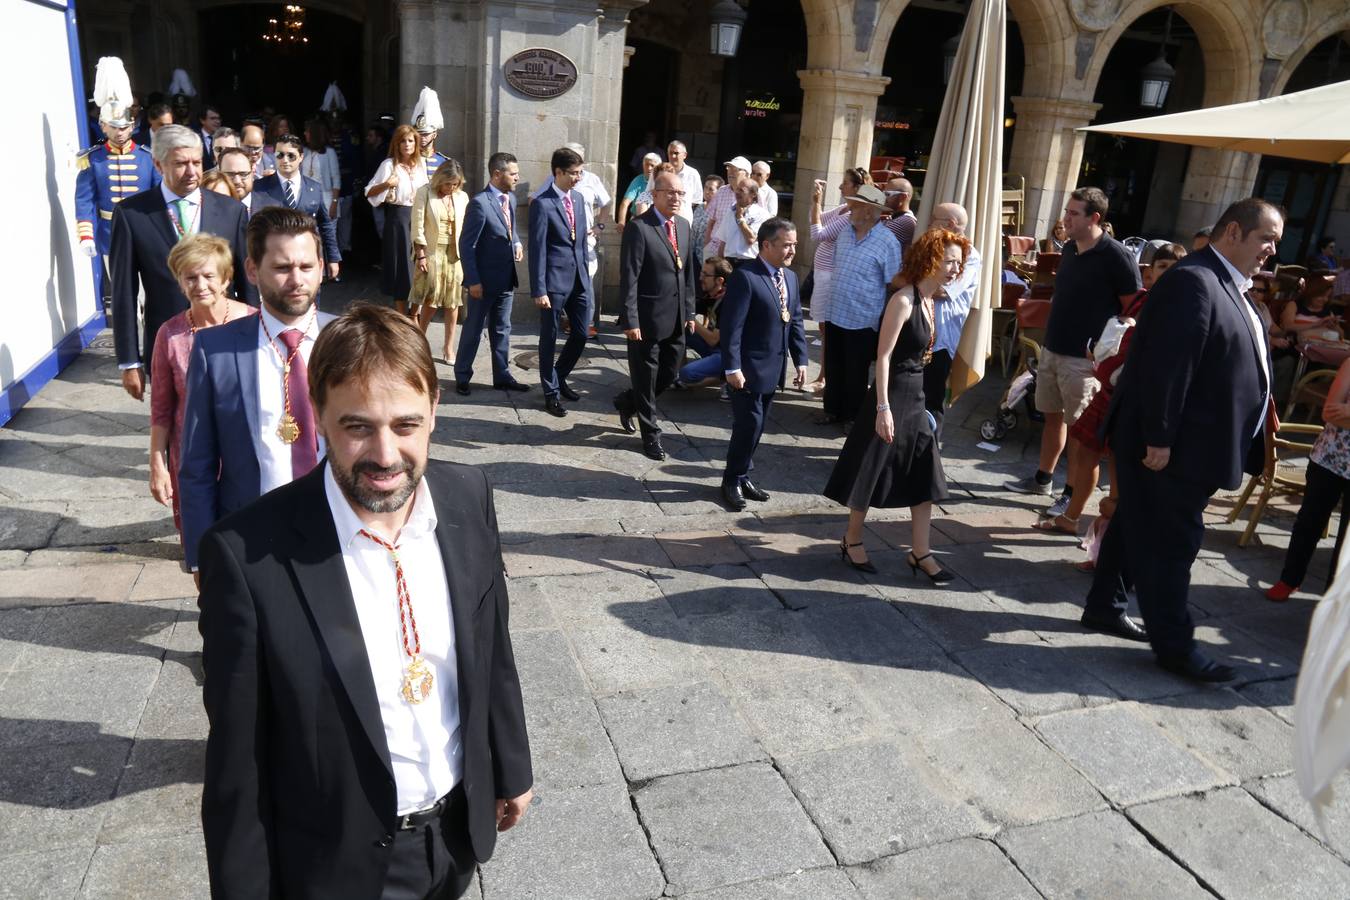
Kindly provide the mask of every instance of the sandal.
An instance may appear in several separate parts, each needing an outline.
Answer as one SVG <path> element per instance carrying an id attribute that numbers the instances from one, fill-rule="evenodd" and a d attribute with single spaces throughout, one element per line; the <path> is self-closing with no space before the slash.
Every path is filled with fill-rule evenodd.
<path id="1" fill-rule="evenodd" d="M 1038 531 L 1061 533 L 1078 536 L 1078 520 L 1070 518 L 1064 515 L 1059 515 L 1053 518 L 1041 518 L 1032 527 Z"/>

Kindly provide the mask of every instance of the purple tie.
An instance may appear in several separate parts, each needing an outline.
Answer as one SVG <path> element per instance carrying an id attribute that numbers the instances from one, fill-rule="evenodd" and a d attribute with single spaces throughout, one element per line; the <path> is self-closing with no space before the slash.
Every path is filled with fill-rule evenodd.
<path id="1" fill-rule="evenodd" d="M 290 412 L 300 429 L 299 438 L 291 444 L 292 471 L 293 479 L 298 479 L 312 470 L 317 463 L 317 432 L 313 410 L 310 399 L 306 362 L 303 355 L 296 351 L 305 334 L 298 329 L 292 328 L 281 332 L 279 336 L 287 351 L 286 358 L 293 360 L 286 378 Z"/>
<path id="2" fill-rule="evenodd" d="M 576 226 L 575 217 L 572 199 L 570 193 L 563 196 L 563 200 L 566 217 L 568 221 L 570 232 L 574 240 L 576 235 Z"/>

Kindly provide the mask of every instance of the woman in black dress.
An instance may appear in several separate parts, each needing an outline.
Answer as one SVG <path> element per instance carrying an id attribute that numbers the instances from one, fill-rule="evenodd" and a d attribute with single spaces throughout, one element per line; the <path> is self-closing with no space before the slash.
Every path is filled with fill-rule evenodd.
<path id="1" fill-rule="evenodd" d="M 870 508 L 910 507 L 912 519 L 912 549 L 906 561 L 916 577 L 920 569 L 935 583 L 945 583 L 954 577 L 932 558 L 930 543 L 931 502 L 947 498 L 945 479 L 922 389 L 924 364 L 929 360 L 935 332 L 933 297 L 940 287 L 951 283 L 960 275 L 971 246 L 964 236 L 935 228 L 918 237 L 905 254 L 899 277 L 901 286 L 889 299 L 882 319 L 876 358 L 876 378 L 865 403 L 876 407 L 875 429 L 866 429 L 863 409 L 845 443 L 823 494 L 850 509 L 849 524 L 840 548 L 842 559 L 857 570 L 876 572 L 862 544 L 864 520 Z"/>

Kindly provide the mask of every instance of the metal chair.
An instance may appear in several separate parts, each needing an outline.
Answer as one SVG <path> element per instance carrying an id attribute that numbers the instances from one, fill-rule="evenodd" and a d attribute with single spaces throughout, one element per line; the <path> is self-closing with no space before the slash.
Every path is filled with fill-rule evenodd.
<path id="1" fill-rule="evenodd" d="M 1251 476 L 1245 489 L 1227 518 L 1228 523 L 1236 522 L 1259 483 L 1261 491 L 1246 529 L 1237 541 L 1240 547 L 1247 546 L 1272 497 L 1277 493 L 1302 497 L 1306 490 L 1306 469 L 1301 466 L 1281 466 L 1281 462 L 1309 456 L 1317 436 L 1323 431 L 1323 425 L 1281 423 L 1277 430 L 1271 427 L 1268 418 L 1265 466 L 1260 474 Z M 1305 440 L 1294 440 L 1290 436 L 1301 436 Z"/>

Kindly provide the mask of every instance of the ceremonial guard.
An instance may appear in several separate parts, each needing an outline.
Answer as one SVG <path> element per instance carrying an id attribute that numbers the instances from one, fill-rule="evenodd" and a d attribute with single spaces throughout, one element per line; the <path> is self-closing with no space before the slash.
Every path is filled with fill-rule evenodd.
<path id="1" fill-rule="evenodd" d="M 419 150 L 425 165 L 427 181 L 430 181 L 437 168 L 449 158 L 435 149 L 435 142 L 439 131 L 443 126 L 443 118 L 436 91 L 424 85 L 414 108 L 412 124 L 418 135 Z"/>
<path id="2" fill-rule="evenodd" d="M 109 249 L 114 206 L 128 196 L 158 186 L 160 179 L 148 147 L 134 143 L 131 136 L 134 125 L 132 110 L 134 102 L 128 77 L 121 60 L 115 57 L 103 57 L 98 61 L 95 79 L 94 99 L 99 108 L 100 126 L 106 140 L 79 154 L 75 199 L 77 230 L 82 251 L 89 257 L 100 256 L 96 279 L 96 289 L 100 298 L 104 295 L 106 264 L 104 260 Z"/>

